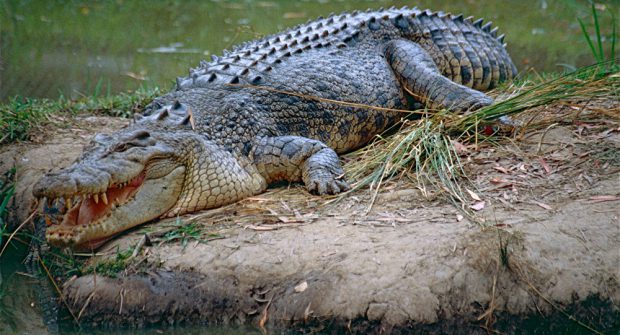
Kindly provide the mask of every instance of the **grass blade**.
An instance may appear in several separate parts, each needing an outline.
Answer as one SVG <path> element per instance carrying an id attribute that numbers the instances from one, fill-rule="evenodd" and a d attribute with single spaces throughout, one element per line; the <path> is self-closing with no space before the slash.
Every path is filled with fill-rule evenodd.
<path id="1" fill-rule="evenodd" d="M 600 27 L 598 19 L 598 15 L 594 4 L 593 2 L 591 6 L 592 8 L 592 12 L 594 23 L 596 34 L 598 47 L 599 51 L 599 55 L 598 62 L 603 62 L 604 60 L 604 56 L 603 45 L 600 31 Z"/>
<path id="2" fill-rule="evenodd" d="M 578 19 L 581 29 L 585 39 L 587 42 L 592 52 L 592 53 L 597 61 L 600 61 L 596 50 L 588 33 L 586 29 L 585 25 L 581 19 Z"/>

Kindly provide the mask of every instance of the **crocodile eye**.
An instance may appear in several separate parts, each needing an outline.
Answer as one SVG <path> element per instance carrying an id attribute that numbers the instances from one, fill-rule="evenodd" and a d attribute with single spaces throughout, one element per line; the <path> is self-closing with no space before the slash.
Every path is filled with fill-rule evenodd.
<path id="1" fill-rule="evenodd" d="M 113 151 L 116 152 L 123 152 L 133 146 L 127 143 L 120 143 L 115 146 L 114 145 Z"/>

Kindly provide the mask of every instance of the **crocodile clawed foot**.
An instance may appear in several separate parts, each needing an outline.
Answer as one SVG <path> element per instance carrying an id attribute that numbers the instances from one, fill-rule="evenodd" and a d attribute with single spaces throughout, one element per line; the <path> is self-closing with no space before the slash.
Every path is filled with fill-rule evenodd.
<path id="1" fill-rule="evenodd" d="M 345 181 L 341 179 L 331 178 L 327 178 L 318 178 L 307 183 L 306 186 L 309 192 L 313 194 L 320 195 L 334 195 L 349 190 L 350 188 L 349 184 Z"/>

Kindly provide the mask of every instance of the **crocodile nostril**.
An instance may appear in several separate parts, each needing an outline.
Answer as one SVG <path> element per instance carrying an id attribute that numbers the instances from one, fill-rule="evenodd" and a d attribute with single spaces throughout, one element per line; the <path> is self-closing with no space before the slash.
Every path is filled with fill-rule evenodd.
<path id="1" fill-rule="evenodd" d="M 137 132 L 133 134 L 134 139 L 141 140 L 145 140 L 149 138 L 150 136 L 149 132 L 147 131 L 142 130 Z"/>

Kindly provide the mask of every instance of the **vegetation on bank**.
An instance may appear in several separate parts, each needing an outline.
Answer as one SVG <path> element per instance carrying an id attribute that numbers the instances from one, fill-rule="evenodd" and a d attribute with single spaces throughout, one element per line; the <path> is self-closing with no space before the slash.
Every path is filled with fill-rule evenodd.
<path id="1" fill-rule="evenodd" d="M 11 98 L 6 104 L 0 104 L 0 145 L 22 140 L 27 140 L 31 132 L 35 132 L 48 123 L 60 122 L 64 120 L 60 117 L 74 116 L 81 113 L 124 117 L 128 117 L 138 112 L 155 97 L 162 94 L 162 90 L 158 88 L 144 88 L 133 92 L 122 93 L 115 95 L 100 95 L 98 89 L 92 96 L 85 96 L 79 99 L 68 99 L 62 96 L 56 100 L 48 99 L 33 99 L 19 96 Z"/>
<path id="2" fill-rule="evenodd" d="M 605 55 L 596 12 L 593 7 L 594 34 L 592 38 L 586 23 L 580 22 L 585 38 L 599 64 L 571 72 L 543 77 L 533 74 L 497 91 L 497 103 L 467 115 L 455 115 L 445 111 L 424 111 L 423 115 L 406 118 L 390 136 L 380 137 L 369 146 L 348 155 L 347 171 L 350 179 L 354 181 L 354 190 L 368 188 L 376 195 L 387 181 L 399 178 L 408 178 L 428 192 L 442 193 L 473 220 L 478 219 L 467 203 L 471 186 L 461 164 L 457 144 L 472 144 L 477 146 L 487 142 L 501 141 L 503 127 L 493 123 L 505 116 L 517 117 L 525 112 L 537 113 L 539 107 L 563 101 L 584 101 L 603 99 L 617 102 L 620 95 L 620 68 L 615 59 L 616 34 L 611 37 L 611 55 Z M 161 89 L 142 89 L 135 92 L 101 96 L 97 88 L 93 95 L 72 100 L 62 97 L 56 100 L 15 97 L 7 103 L 0 105 L 0 145 L 29 139 L 29 135 L 50 124 L 69 122 L 68 117 L 83 113 L 127 117 L 139 111 L 155 97 L 162 94 Z M 111 256 L 90 263 L 55 249 L 44 255 L 40 262 L 53 280 L 91 273 L 113 277 L 140 262 L 136 257 L 142 247 L 138 245 L 124 250 L 118 250 Z M 176 224 L 159 237 L 160 243 L 178 243 L 185 246 L 190 242 L 201 243 L 218 236 L 205 235 L 204 228 L 194 222 L 185 223 L 177 220 Z M 14 168 L 0 178 L 0 250 L 8 237 L 7 207 L 14 192 Z M 553 122 L 566 122 L 582 111 L 570 110 L 563 114 L 555 114 L 556 119 L 518 125 L 517 130 L 544 127 Z M 502 264 L 507 266 L 509 254 L 506 248 L 500 248 Z M 604 115 L 611 118 L 620 118 L 616 105 L 616 110 Z M 4 293 L 0 289 L 0 300 Z"/>
<path id="3" fill-rule="evenodd" d="M 371 145 L 348 155 L 347 171 L 355 190 L 367 187 L 376 195 L 386 181 L 395 178 L 408 177 L 426 191 L 437 191 L 445 194 L 472 219 L 476 220 L 475 213 L 465 206 L 468 190 L 467 179 L 460 162 L 456 144 L 495 142 L 501 138 L 503 126 L 493 122 L 545 105 L 561 101 L 601 99 L 617 100 L 620 95 L 620 67 L 615 58 L 616 37 L 615 20 L 612 13 L 612 36 L 606 42 L 600 33 L 598 14 L 593 4 L 592 9 L 593 28 L 579 20 L 585 38 L 598 64 L 568 73 L 543 76 L 531 73 L 495 93 L 497 103 L 466 115 L 456 115 L 447 111 L 422 111 L 423 116 L 417 111 L 392 130 L 390 136 L 377 138 Z M 8 103 L 0 104 L 0 145 L 28 139 L 30 135 L 50 124 L 68 122 L 67 116 L 74 116 L 81 113 L 128 117 L 139 111 L 157 96 L 162 95 L 162 90 L 157 88 L 143 88 L 136 91 L 117 95 L 101 94 L 101 81 L 92 95 L 76 99 L 59 98 L 55 100 L 14 97 Z M 100 272 L 110 273 L 124 266 L 131 257 L 127 257 L 128 251 L 119 251 L 113 266 L 95 267 L 83 269 L 75 264 L 73 257 L 69 260 L 58 254 L 55 263 L 68 269 L 69 273 Z M 0 247 L 8 226 L 6 222 L 7 206 L 14 191 L 12 180 L 14 168 L 0 182 Z M 205 239 L 192 223 L 179 225 L 161 238 L 165 241 L 179 241 L 185 246 L 189 240 Z M 542 125 L 529 123 L 518 127 L 533 127 Z M 611 48 L 604 47 L 605 43 L 611 43 Z M 602 50 L 611 50 L 607 56 Z M 556 115 L 561 119 L 567 115 Z M 619 117 L 610 113 L 609 117 Z"/>

